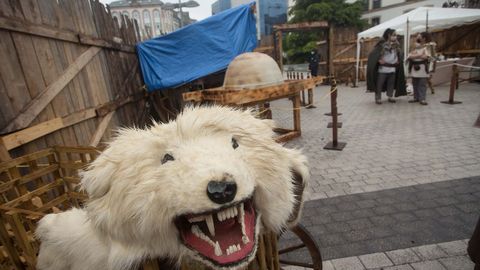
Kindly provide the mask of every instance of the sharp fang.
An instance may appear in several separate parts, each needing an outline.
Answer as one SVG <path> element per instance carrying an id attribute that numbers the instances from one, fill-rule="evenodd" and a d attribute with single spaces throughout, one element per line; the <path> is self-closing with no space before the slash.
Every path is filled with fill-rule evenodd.
<path id="1" fill-rule="evenodd" d="M 250 242 L 249 238 L 247 237 L 249 236 L 244 235 L 243 237 L 242 235 L 242 240 L 244 244 L 246 244 Z"/>
<path id="2" fill-rule="evenodd" d="M 222 256 L 223 254 L 221 250 L 221 248 L 218 241 L 215 243 L 215 255 L 218 256 Z"/>
<path id="3" fill-rule="evenodd" d="M 212 215 L 208 215 L 205 220 L 210 233 L 213 236 L 215 236 L 215 230 L 214 223 Z"/>

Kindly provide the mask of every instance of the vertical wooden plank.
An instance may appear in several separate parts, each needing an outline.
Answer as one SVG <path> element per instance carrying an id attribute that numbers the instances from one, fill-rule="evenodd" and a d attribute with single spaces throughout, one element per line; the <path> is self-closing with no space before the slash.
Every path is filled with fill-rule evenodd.
<path id="1" fill-rule="evenodd" d="M 60 55 L 59 46 L 60 41 L 48 40 L 49 55 L 52 68 L 48 73 L 49 77 L 46 81 L 49 84 L 54 81 L 65 68 L 65 64 L 62 60 Z M 56 1 L 42 0 L 38 0 L 42 22 L 54 27 L 60 27 L 60 17 L 61 15 L 56 7 Z M 66 89 L 61 92 L 53 99 L 51 103 L 53 106 L 56 117 L 63 117 L 74 111 L 71 98 L 69 94 L 71 88 L 69 83 L 66 87 Z M 76 139 L 74 131 L 72 127 L 68 127 L 57 132 L 62 135 L 63 145 L 77 145 L 78 143 Z"/>
<path id="2" fill-rule="evenodd" d="M 0 74 L 0 96 L 2 100 L 2 106 L 0 106 L 0 129 L 2 129 L 7 126 L 10 121 L 15 118 L 15 111 L 10 100 L 10 98 L 4 83 L 3 80 L 1 72 Z"/>
<path id="3" fill-rule="evenodd" d="M 299 93 L 296 93 L 292 100 L 293 106 L 293 113 L 294 127 L 294 131 L 296 131 L 300 132 L 301 130 L 300 108 L 300 97 Z"/>
<path id="4" fill-rule="evenodd" d="M 13 39 L 24 75 L 27 86 L 31 99 L 35 98 L 46 86 L 41 73 L 40 65 L 37 58 L 32 36 L 13 32 L 11 34 Z M 28 0 L 16 1 L 19 6 L 17 7 L 18 11 L 16 16 L 18 19 L 33 23 L 37 23 L 40 22 L 37 14 L 38 8 L 36 1 Z M 45 138 L 41 138 L 22 147 L 27 151 L 25 152 L 33 152 L 41 149 L 46 148 L 47 144 Z M 51 105 L 48 105 L 31 124 L 33 125 L 54 118 L 54 116 Z"/>
<path id="5" fill-rule="evenodd" d="M 16 249 L 12 243 L 11 239 L 5 227 L 6 223 L 6 219 L 4 215 L 0 213 L 0 242 L 3 246 L 3 248 L 7 251 L 8 257 L 11 263 L 15 270 L 22 270 L 23 268 L 19 255 Z"/>
<path id="6" fill-rule="evenodd" d="M 10 215 L 7 215 L 7 219 L 9 222 L 15 235 L 15 237 L 18 241 L 17 242 L 24 252 L 23 256 L 24 256 L 27 262 L 27 269 L 31 269 L 34 270 L 36 263 L 35 252 L 32 246 L 29 238 L 22 223 L 21 219 L 19 214 L 14 213 Z"/>
<path id="7" fill-rule="evenodd" d="M 0 75 L 4 83 L 6 96 L 1 98 L 7 102 L 11 104 L 5 104 L 6 107 L 10 105 L 14 115 L 18 114 L 26 105 L 31 99 L 25 81 L 20 63 L 15 52 L 16 50 L 13 41 L 9 32 L 0 29 L 0 59 L 2 59 L 2 63 L 0 66 Z M 7 119 L 8 122 L 13 119 Z M 5 115 L 11 115 L 10 113 Z"/>
<path id="8" fill-rule="evenodd" d="M 11 157 L 8 151 L 4 145 L 3 142 L 3 140 L 0 140 L 0 162 L 2 162 L 7 161 L 11 159 Z"/>

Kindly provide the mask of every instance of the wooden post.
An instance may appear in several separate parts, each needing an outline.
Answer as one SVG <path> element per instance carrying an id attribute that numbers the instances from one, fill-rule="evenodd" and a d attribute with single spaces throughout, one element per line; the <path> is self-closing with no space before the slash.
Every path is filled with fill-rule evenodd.
<path id="1" fill-rule="evenodd" d="M 293 113 L 294 127 L 294 131 L 301 132 L 300 111 L 300 97 L 299 93 L 296 93 L 292 100 L 293 104 Z"/>
<path id="2" fill-rule="evenodd" d="M 333 24 L 331 25 L 329 25 L 328 40 L 328 72 L 329 76 L 333 76 L 334 74 L 333 56 L 334 36 L 334 28 Z"/>
<path id="3" fill-rule="evenodd" d="M 283 71 L 283 44 L 282 46 L 283 39 L 283 35 L 282 31 L 278 31 L 278 39 L 279 57 L 279 67 L 281 71 L 282 73 Z"/>
<path id="4" fill-rule="evenodd" d="M 462 103 L 462 102 L 454 100 L 454 93 L 457 87 L 458 81 L 458 69 L 456 64 L 454 63 L 452 67 L 452 72 L 451 79 L 449 96 L 449 100 L 448 101 L 444 101 L 440 102 L 443 103 L 453 105 Z"/>
<path id="5" fill-rule="evenodd" d="M 309 88 L 311 89 L 308 89 L 308 101 L 307 108 L 316 108 L 313 104 L 313 88 Z"/>
<path id="6" fill-rule="evenodd" d="M 324 149 L 331 150 L 337 150 L 341 151 L 345 147 L 346 143 L 342 142 L 338 142 L 338 127 L 341 127 L 341 123 L 338 123 L 337 101 L 337 91 L 338 93 L 336 81 L 334 77 L 331 77 L 331 103 L 332 121 L 331 125 L 332 129 L 332 141 L 327 144 L 324 148 Z"/>
<path id="7" fill-rule="evenodd" d="M 11 160 L 11 157 L 2 139 L 0 139 L 0 162 L 2 162 L 6 161 Z"/>

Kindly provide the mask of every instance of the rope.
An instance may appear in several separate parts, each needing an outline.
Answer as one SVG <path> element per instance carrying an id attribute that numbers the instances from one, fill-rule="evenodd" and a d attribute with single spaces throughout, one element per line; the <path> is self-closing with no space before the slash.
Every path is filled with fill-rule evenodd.
<path id="1" fill-rule="evenodd" d="M 474 66 L 470 66 L 456 63 L 454 64 L 460 67 L 462 67 L 474 69 L 479 69 L 480 71 L 480 67 Z"/>

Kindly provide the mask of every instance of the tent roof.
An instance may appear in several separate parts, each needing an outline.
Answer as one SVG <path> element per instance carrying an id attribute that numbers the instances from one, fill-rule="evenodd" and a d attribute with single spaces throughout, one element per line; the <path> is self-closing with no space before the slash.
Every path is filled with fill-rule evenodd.
<path id="1" fill-rule="evenodd" d="M 395 29 L 398 35 L 403 35 L 406 28 L 407 19 L 409 23 L 410 33 L 416 33 L 424 31 L 428 12 L 428 27 L 429 31 L 449 28 L 454 26 L 472 23 L 476 21 L 480 21 L 480 9 L 443 8 L 423 7 L 419 7 L 409 12 L 359 33 L 357 38 L 368 38 L 381 37 L 387 28 Z"/>

